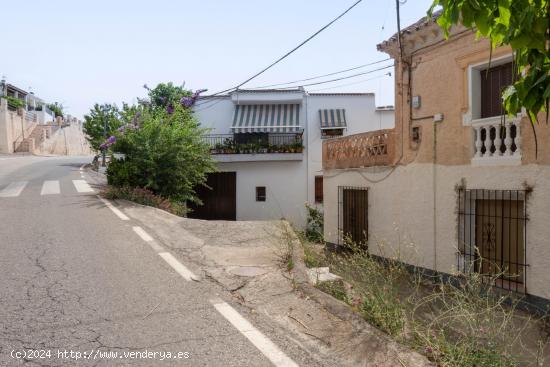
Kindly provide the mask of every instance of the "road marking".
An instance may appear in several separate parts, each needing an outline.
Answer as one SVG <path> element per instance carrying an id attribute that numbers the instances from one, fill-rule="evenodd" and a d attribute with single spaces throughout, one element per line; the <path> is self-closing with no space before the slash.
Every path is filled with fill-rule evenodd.
<path id="1" fill-rule="evenodd" d="M 111 203 L 98 195 L 98 198 L 116 215 L 122 220 L 126 220 L 125 221 L 129 220 L 129 218 Z"/>
<path id="2" fill-rule="evenodd" d="M 72 180 L 73 183 L 76 189 L 79 193 L 94 192 L 94 189 L 90 187 L 90 185 L 84 180 Z"/>
<path id="3" fill-rule="evenodd" d="M 161 247 L 161 246 L 157 244 L 155 240 L 142 228 L 138 226 L 134 226 L 133 229 L 136 234 L 143 240 L 149 244 L 156 252 L 160 252 L 165 250 Z"/>
<path id="4" fill-rule="evenodd" d="M 45 195 L 60 194 L 60 186 L 59 181 L 44 181 L 41 191 L 40 195 Z"/>
<path id="5" fill-rule="evenodd" d="M 210 300 L 210 302 L 222 316 L 223 316 L 277 367 L 298 367 L 298 365 L 283 352 L 272 342 L 228 304 L 220 300 Z"/>
<path id="6" fill-rule="evenodd" d="M 25 187 L 27 185 L 28 181 L 17 181 L 19 182 L 14 182 L 9 185 L 1 191 L 0 192 L 0 197 L 15 197 L 19 196 Z"/>
<path id="7" fill-rule="evenodd" d="M 160 252 L 159 255 L 177 272 L 186 280 L 189 281 L 193 280 L 198 281 L 199 279 L 189 270 L 182 264 L 171 254 L 167 252 Z"/>

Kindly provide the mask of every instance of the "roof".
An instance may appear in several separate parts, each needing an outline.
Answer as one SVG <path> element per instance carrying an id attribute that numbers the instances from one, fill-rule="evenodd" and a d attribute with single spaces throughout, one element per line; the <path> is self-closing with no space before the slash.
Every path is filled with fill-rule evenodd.
<path id="1" fill-rule="evenodd" d="M 375 94 L 371 92 L 343 92 L 337 93 L 339 92 L 335 92 L 331 93 L 307 93 L 311 96 L 371 96 Z"/>
<path id="2" fill-rule="evenodd" d="M 401 30 L 401 35 L 406 35 L 411 34 L 429 26 L 435 24 L 436 20 L 440 17 L 442 13 L 442 8 L 433 13 L 431 17 L 427 15 L 411 25 Z M 383 49 L 384 46 L 388 45 L 397 41 L 397 32 L 388 39 L 377 45 L 377 49 L 379 50 Z"/>
<path id="3" fill-rule="evenodd" d="M 8 83 L 7 86 L 8 89 L 16 90 L 16 91 L 25 95 L 29 94 L 28 93 L 28 92 L 20 88 L 18 88 L 18 87 Z"/>
<path id="4" fill-rule="evenodd" d="M 296 88 L 280 89 L 238 89 L 234 91 L 229 93 L 229 94 L 238 93 L 289 93 L 304 92 L 304 89 L 300 87 Z"/>

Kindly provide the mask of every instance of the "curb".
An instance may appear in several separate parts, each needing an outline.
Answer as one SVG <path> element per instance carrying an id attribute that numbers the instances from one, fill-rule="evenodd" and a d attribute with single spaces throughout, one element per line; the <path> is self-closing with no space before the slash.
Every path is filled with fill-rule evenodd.
<path id="1" fill-rule="evenodd" d="M 367 322 L 361 315 L 354 311 L 345 303 L 318 289 L 309 283 L 307 272 L 307 268 L 303 260 L 305 256 L 302 245 L 289 223 L 285 221 L 288 230 L 292 237 L 292 258 L 294 265 L 291 273 L 295 280 L 296 288 L 331 314 L 342 320 L 351 322 L 354 332 L 359 333 L 364 332 L 369 334 L 373 337 L 388 345 L 388 350 L 394 352 L 398 360 L 402 366 L 435 366 L 435 364 L 429 361 L 425 356 L 410 348 L 397 342 L 389 336 Z M 405 361 L 400 358 L 400 355 L 409 355 L 412 357 L 410 361 Z"/>

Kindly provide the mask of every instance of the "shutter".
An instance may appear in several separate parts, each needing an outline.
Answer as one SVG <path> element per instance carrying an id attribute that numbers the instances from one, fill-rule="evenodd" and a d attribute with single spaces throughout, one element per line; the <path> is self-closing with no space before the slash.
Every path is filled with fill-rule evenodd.
<path id="1" fill-rule="evenodd" d="M 512 63 L 508 63 L 480 71 L 481 81 L 481 118 L 484 118 L 503 115 L 504 113 L 501 96 L 504 89 L 513 83 L 513 74 Z"/>
<path id="2" fill-rule="evenodd" d="M 322 203 L 323 201 L 323 176 L 315 176 L 315 202 L 318 203 Z"/>

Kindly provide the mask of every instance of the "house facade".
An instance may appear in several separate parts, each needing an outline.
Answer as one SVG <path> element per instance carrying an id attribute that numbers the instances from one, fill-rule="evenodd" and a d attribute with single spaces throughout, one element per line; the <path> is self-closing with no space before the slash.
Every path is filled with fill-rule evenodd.
<path id="1" fill-rule="evenodd" d="M 29 152 L 34 152 L 35 147 L 50 136 L 56 128 L 51 126 L 54 122 L 54 118 L 53 114 L 46 106 L 43 100 L 37 97 L 31 92 L 30 93 L 11 84 L 7 83 L 5 79 L 0 80 L 0 153 Z"/>
<path id="2" fill-rule="evenodd" d="M 221 172 L 210 175 L 208 185 L 213 189 L 201 188 L 198 193 L 204 202 L 203 206 L 195 207 L 190 216 L 207 219 L 258 220 L 286 218 L 298 227 L 303 227 L 306 222 L 305 201 L 322 205 L 323 200 L 322 159 L 322 140 L 393 126 L 393 108 L 379 109 L 375 107 L 374 94 L 368 93 L 327 94 L 309 93 L 300 88 L 281 90 L 239 90 L 228 95 L 200 99 L 193 111 L 203 127 L 211 129 L 205 138 L 211 147 L 211 151 Z"/>
<path id="3" fill-rule="evenodd" d="M 325 214 L 325 238 L 329 243 L 344 244 L 346 237 L 365 244 L 371 253 L 382 256 L 399 258 L 413 265 L 443 273 L 476 271 L 488 276 L 496 287 L 529 295 L 535 301 L 546 302 L 550 297 L 550 274 L 546 271 L 550 263 L 550 165 L 550 146 L 545 143 L 550 137 L 550 126 L 544 123 L 535 126 L 522 114 L 511 117 L 505 115 L 501 106 L 501 91 L 514 80 L 511 49 L 504 47 L 490 51 L 490 42 L 485 39 L 476 39 L 475 33 L 460 26 L 454 27 L 446 41 L 435 19 L 425 18 L 403 30 L 400 45 L 396 36 L 378 45 L 379 50 L 386 53 L 395 60 L 395 88 L 396 124 L 395 129 L 345 137 L 326 142 L 323 147 Z"/>

